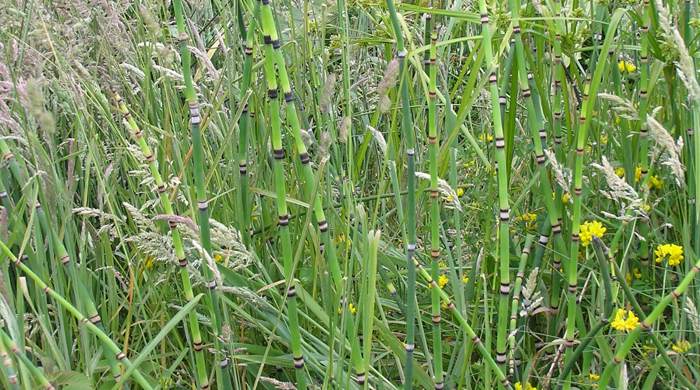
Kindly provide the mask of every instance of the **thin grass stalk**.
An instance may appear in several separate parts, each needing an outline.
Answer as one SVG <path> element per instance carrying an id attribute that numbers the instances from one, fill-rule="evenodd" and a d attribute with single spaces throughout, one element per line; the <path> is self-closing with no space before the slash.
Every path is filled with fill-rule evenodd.
<path id="1" fill-rule="evenodd" d="M 24 367 L 25 366 L 41 387 L 43 390 L 55 390 L 55 388 L 49 381 L 44 374 L 24 353 L 4 330 L 0 329 L 0 344 L 3 344 L 3 350 L 9 349 Z M 29 386 L 29 384 L 25 382 L 25 386 Z"/>
<path id="2" fill-rule="evenodd" d="M 401 91 L 401 127 L 405 143 L 407 164 L 407 170 L 406 174 L 408 191 L 406 205 L 407 209 L 406 224 L 407 237 L 406 246 L 406 265 L 407 269 L 406 292 L 406 340 L 405 344 L 406 358 L 404 369 L 404 389 L 409 390 L 413 388 L 413 354 L 415 347 L 416 286 L 416 272 L 414 258 L 416 247 L 416 242 L 415 165 L 415 137 L 413 131 L 413 120 L 410 105 L 408 86 L 409 79 L 408 74 L 408 65 L 406 61 L 407 51 L 404 46 L 403 34 L 393 0 L 386 0 L 387 5 L 396 41 L 397 56 L 399 63 L 399 80 Z"/>
<path id="3" fill-rule="evenodd" d="M 358 180 L 358 175 L 353 173 L 354 165 L 354 148 L 352 132 L 352 122 L 353 108 L 351 103 L 350 86 L 349 57 L 348 49 L 350 45 L 348 36 L 349 32 L 348 26 L 349 22 L 347 5 L 345 0 L 337 0 L 338 18 L 338 30 L 341 37 L 341 58 L 343 97 L 343 117 L 348 118 L 347 129 L 347 138 L 339 141 L 346 143 L 347 163 L 347 176 L 352 181 Z"/>
<path id="4" fill-rule="evenodd" d="M 131 136 L 143 155 L 155 184 L 162 210 L 165 215 L 175 215 L 172 203 L 168 193 L 168 189 L 160 173 L 156 157 L 147 142 L 142 131 L 131 114 L 126 104 L 118 93 L 114 90 L 113 95 L 120 113 L 123 116 Z M 204 354 L 204 346 L 196 309 L 194 309 L 188 316 L 190 342 L 194 352 L 197 382 L 202 389 L 210 387 Z M 186 302 L 190 302 L 194 297 L 190 275 L 187 268 L 188 262 L 185 254 L 182 236 L 175 223 L 169 223 L 175 256 L 178 262 L 180 276 Z"/>
<path id="5" fill-rule="evenodd" d="M 0 251 L 9 258 L 10 262 L 14 265 L 18 272 L 20 271 L 28 277 L 36 284 L 50 297 L 54 300 L 90 332 L 106 345 L 113 354 L 115 354 L 116 360 L 121 362 L 128 369 L 132 369 L 132 363 L 128 358 L 107 334 L 100 329 L 94 324 L 66 299 L 51 288 L 35 273 L 27 266 L 18 259 L 7 246 L 4 241 L 0 241 Z M 138 369 L 134 368 L 133 377 L 140 386 L 145 389 L 152 389 L 150 383 L 146 380 Z"/>
<path id="6" fill-rule="evenodd" d="M 204 256 L 212 256 L 210 231 L 208 197 L 205 185 L 202 139 L 200 130 L 201 118 L 198 100 L 193 83 L 191 67 L 191 53 L 187 45 L 189 38 L 186 28 L 182 0 L 173 0 L 173 6 L 175 15 L 181 61 L 182 73 L 185 85 L 185 96 L 189 109 L 192 149 L 192 156 L 194 167 L 195 190 L 197 199 L 199 234 L 202 247 L 205 252 Z M 213 342 L 217 355 L 217 363 L 215 368 L 218 387 L 231 388 L 230 376 L 228 368 L 230 362 L 225 353 L 223 357 L 218 356 L 223 351 L 220 339 L 224 320 L 229 328 L 225 310 L 222 315 L 219 289 L 208 264 L 203 264 L 202 269 L 202 274 L 209 290 L 209 309 L 213 331 Z"/>
<path id="7" fill-rule="evenodd" d="M 534 240 L 534 235 L 528 234 L 526 238 L 520 258 L 518 270 L 514 284 L 513 294 L 510 313 L 510 327 L 508 340 L 510 349 L 509 354 L 509 375 L 515 375 L 515 356 L 516 344 L 517 326 L 520 301 L 520 296 L 524 274 L 532 243 Z"/>
<path id="8" fill-rule="evenodd" d="M 18 390 L 20 389 L 17 376 L 15 367 L 13 362 L 9 355 L 8 351 L 3 342 L 0 342 L 0 359 L 2 362 L 2 369 L 8 383 L 10 390 Z"/>
<path id="9" fill-rule="evenodd" d="M 439 264 L 441 247 L 440 242 L 440 225 L 441 227 L 438 181 L 438 155 L 439 143 L 437 109 L 436 103 L 437 95 L 437 52 L 436 48 L 437 38 L 437 32 L 430 25 L 431 18 L 426 18 L 426 30 L 430 30 L 430 45 L 428 65 L 429 80 L 428 105 L 428 134 L 430 170 L 431 235 L 431 275 L 434 280 L 438 280 L 439 272 Z M 442 359 L 442 346 L 440 300 L 440 293 L 434 288 L 431 292 L 433 335 L 433 355 L 434 387 L 439 390 L 444 387 Z"/>
<path id="10" fill-rule="evenodd" d="M 643 5 L 643 10 L 642 25 L 640 29 L 641 37 L 640 64 L 639 114 L 638 112 L 639 126 L 639 163 L 641 174 L 639 185 L 643 192 L 646 187 L 647 189 L 649 164 L 649 132 L 648 123 L 646 119 L 649 105 L 648 93 L 649 87 L 649 67 L 649 28 L 651 21 L 650 16 L 652 11 L 649 0 L 644 0 Z M 649 219 L 640 221 L 640 235 L 644 239 L 640 240 L 639 257 L 642 269 L 648 269 L 649 265 Z M 632 178 L 637 175 L 631 175 Z"/>
<path id="11" fill-rule="evenodd" d="M 273 167 L 278 219 L 279 239 L 282 247 L 283 269 L 285 279 L 286 297 L 290 336 L 290 345 L 296 376 L 296 387 L 303 390 L 308 386 L 304 368 L 305 362 L 301 344 L 301 334 L 298 316 L 298 307 L 294 273 L 294 263 L 289 228 L 289 215 L 286 201 L 287 193 L 283 161 L 285 157 L 285 150 L 282 142 L 280 108 L 277 80 L 275 74 L 275 67 L 274 50 L 269 32 L 269 21 L 272 17 L 269 7 L 263 3 L 262 12 L 262 25 L 265 32 L 265 46 L 264 73 L 266 81 L 268 100 L 268 106 L 273 163 Z"/>
<path id="12" fill-rule="evenodd" d="M 498 65 L 497 58 L 494 58 L 492 44 L 493 29 L 489 22 L 488 11 L 485 0 L 479 0 L 479 10 L 481 18 L 482 44 L 485 54 L 486 70 L 489 75 L 489 86 L 491 98 L 492 121 L 496 151 L 496 159 L 498 182 L 498 202 L 499 210 L 498 217 L 499 234 L 498 232 L 499 244 L 498 258 L 500 279 L 496 347 L 496 360 L 500 368 L 499 372 L 504 371 L 507 358 L 507 341 L 508 307 L 510 296 L 510 238 L 509 231 L 510 209 L 508 195 L 508 169 L 506 161 L 505 142 L 501 118 L 498 87 L 497 83 Z"/>
<path id="13" fill-rule="evenodd" d="M 599 387 L 605 389 L 613 373 L 617 371 L 632 348 L 636 340 L 641 336 L 642 332 L 654 332 L 652 328 L 653 324 L 663 315 L 663 312 L 668 305 L 679 297 L 684 294 L 700 270 L 700 259 L 683 278 L 676 288 L 670 293 L 661 299 L 650 313 L 645 318 L 638 327 L 629 333 L 622 344 L 617 349 L 611 363 L 606 366 L 599 380 Z M 685 378 L 682 374 L 680 378 Z"/>
<path id="14" fill-rule="evenodd" d="M 377 262 L 377 254 L 381 236 L 381 232 L 372 230 L 368 234 L 366 262 L 364 269 L 366 281 L 366 290 L 360 307 L 363 313 L 362 324 L 364 369 L 365 375 L 369 375 L 371 366 L 372 356 L 371 352 L 372 348 L 374 314 L 376 290 Z M 363 380 L 364 388 L 368 389 L 369 381 Z"/>

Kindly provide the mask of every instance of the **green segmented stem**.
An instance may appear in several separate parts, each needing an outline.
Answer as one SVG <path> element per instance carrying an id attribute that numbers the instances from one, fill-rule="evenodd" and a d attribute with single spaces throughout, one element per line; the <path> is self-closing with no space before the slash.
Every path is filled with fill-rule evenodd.
<path id="1" fill-rule="evenodd" d="M 157 191 L 161 206 L 165 215 L 175 215 L 170 197 L 167 190 L 167 186 L 161 176 L 156 157 L 147 142 L 142 131 L 136 122 L 119 93 L 113 92 L 114 98 L 121 114 L 124 118 L 130 133 L 146 160 Z M 204 355 L 204 348 L 196 308 L 188 315 L 190 339 L 195 356 L 195 360 L 197 379 L 200 388 L 209 388 L 209 383 Z M 187 267 L 188 263 L 185 253 L 183 239 L 175 223 L 169 223 L 175 255 L 178 262 L 179 271 L 186 301 L 190 302 L 194 297 L 190 275 Z"/>
<path id="2" fill-rule="evenodd" d="M 3 371 L 7 380 L 11 390 L 17 390 L 20 388 L 18 383 L 18 379 L 14 365 L 12 360 L 10 357 L 4 342 L 0 342 L 0 359 L 2 362 Z"/>
<path id="3" fill-rule="evenodd" d="M 674 290 L 659 301 L 650 314 L 646 316 L 639 326 L 627 335 L 623 343 L 617 349 L 612 362 L 608 364 L 603 372 L 599 381 L 599 388 L 605 389 L 614 371 L 616 371 L 632 348 L 635 342 L 643 332 L 653 332 L 652 327 L 655 321 L 661 317 L 666 307 L 673 301 L 685 293 L 689 286 L 700 270 L 700 261 L 699 259 Z"/>
<path id="4" fill-rule="evenodd" d="M 413 354 L 415 347 L 416 286 L 416 272 L 414 258 L 416 248 L 415 183 L 415 137 L 413 131 L 413 120 L 411 111 L 408 84 L 409 80 L 406 60 L 407 52 L 404 46 L 404 40 L 395 6 L 393 0 L 385 0 L 389 11 L 390 17 L 396 40 L 397 57 L 399 62 L 399 78 L 402 107 L 401 108 L 401 127 L 406 148 L 407 170 L 406 174 L 407 180 L 407 202 L 406 231 L 407 235 L 406 246 L 406 265 L 407 269 L 406 292 L 406 340 L 405 345 L 406 357 L 404 369 L 404 389 L 412 389 L 413 383 Z"/>
<path id="5" fill-rule="evenodd" d="M 648 156 L 649 140 L 649 130 L 646 118 L 647 116 L 649 100 L 648 98 L 649 82 L 649 32 L 651 9 L 649 0 L 644 0 L 643 13 L 643 24 L 640 28 L 641 36 L 640 65 L 639 115 L 639 162 L 641 173 L 641 177 L 639 181 L 639 185 L 643 192 L 646 192 L 648 180 L 649 160 Z M 642 220 L 640 224 L 640 234 L 644 239 L 640 240 L 639 255 L 642 268 L 646 270 L 649 265 L 649 240 L 647 239 L 649 234 L 649 220 Z"/>
<path id="6" fill-rule="evenodd" d="M 49 381 L 41 370 L 37 367 L 33 363 L 9 336 L 6 332 L 0 329 L 0 342 L 3 346 L 2 350 L 8 347 L 13 354 L 30 372 L 35 379 L 44 390 L 55 390 L 55 388 Z M 24 384 L 28 387 L 30 384 Z M 16 385 L 16 377 L 15 379 L 15 387 Z"/>
<path id="7" fill-rule="evenodd" d="M 428 134 L 430 169 L 431 235 L 431 271 L 433 280 L 437 280 L 439 275 L 440 241 L 440 211 L 438 181 L 438 160 L 439 138 L 436 102 L 437 98 L 437 52 L 436 48 L 437 38 L 437 33 L 430 23 L 431 18 L 426 16 L 426 30 L 430 32 L 430 50 L 428 64 L 429 81 L 428 114 Z M 433 336 L 433 354 L 434 386 L 436 390 L 444 388 L 442 357 L 441 314 L 439 290 L 431 289 Z"/>
<path id="8" fill-rule="evenodd" d="M 173 6 L 175 15 L 181 61 L 182 73 L 185 85 L 184 93 L 189 109 L 189 119 L 191 131 L 192 151 L 192 156 L 194 167 L 195 190 L 197 203 L 199 232 L 201 244 L 206 256 L 212 255 L 207 191 L 205 187 L 205 182 L 202 139 L 200 126 L 201 118 L 198 100 L 193 83 L 191 67 L 191 53 L 187 45 L 189 37 L 186 31 L 182 0 L 173 0 Z M 220 294 L 208 263 L 204 261 L 202 268 L 202 274 L 207 284 L 209 298 L 208 307 L 213 330 L 213 343 L 217 354 L 223 352 L 220 338 L 224 323 L 228 326 L 226 311 L 221 309 Z M 231 388 L 230 377 L 228 368 L 230 361 L 225 354 L 221 359 L 217 355 L 218 363 L 215 368 L 218 385 L 227 388 Z"/>
<path id="9" fill-rule="evenodd" d="M 248 152 L 249 132 L 254 122 L 254 112 L 250 108 L 250 104 L 247 102 L 242 111 L 239 121 L 239 145 L 238 149 L 239 169 L 239 200 L 241 208 L 240 217 L 241 218 L 239 231 L 243 233 L 247 241 L 248 239 L 251 227 L 250 224 L 249 190 L 248 167 Z M 245 98 L 251 84 L 253 61 L 253 40 L 255 28 L 255 18 L 251 18 L 249 26 L 245 30 L 244 45 L 244 49 L 245 58 L 243 66 L 243 76 L 241 84 L 241 99 Z M 242 19 L 239 23 L 243 24 Z M 242 7 L 241 3 L 238 7 Z"/>
<path id="10" fill-rule="evenodd" d="M 310 164 L 311 160 L 301 134 L 301 129 L 291 84 L 289 80 L 286 64 L 281 48 L 281 41 L 278 35 L 271 5 L 269 0 L 261 0 L 261 23 L 266 45 L 266 55 L 271 57 L 276 65 L 279 79 L 279 85 L 284 96 L 286 111 L 286 120 L 291 130 L 291 134 L 294 139 L 295 148 L 299 155 L 304 179 L 304 186 L 307 197 L 311 197 L 314 192 L 315 183 L 314 174 Z M 330 238 L 330 228 L 323 207 L 321 195 L 317 194 L 309 203 L 313 203 L 314 216 L 321 235 L 321 243 L 320 250 L 325 256 L 336 291 L 340 291 L 342 282 L 340 269 L 336 255 L 335 244 Z"/>
<path id="11" fill-rule="evenodd" d="M 505 148 L 506 148 L 501 115 L 497 82 L 498 66 L 497 58 L 494 58 L 492 44 L 493 29 L 489 21 L 489 16 L 485 0 L 479 0 L 479 7 L 482 35 L 482 44 L 485 55 L 486 70 L 488 74 L 493 126 L 498 182 L 498 207 L 499 245 L 498 258 L 500 279 L 496 349 L 496 361 L 499 365 L 501 372 L 505 367 L 507 356 L 507 338 L 508 314 L 510 294 L 510 239 L 509 232 L 510 210 L 508 195 L 508 173 Z"/>
<path id="12" fill-rule="evenodd" d="M 515 372 L 515 354 L 517 327 L 517 322 L 519 310 L 520 298 L 520 294 L 524 277 L 524 272 L 530 252 L 532 243 L 534 240 L 534 235 L 528 233 L 521 255 L 518 270 L 514 284 L 513 295 L 510 313 L 510 327 L 508 340 L 510 348 L 509 355 L 509 372 L 512 376 Z"/>
<path id="13" fill-rule="evenodd" d="M 3 241 L 0 240 L 0 250 L 4 255 L 8 257 L 17 270 L 20 271 L 30 278 L 36 285 L 68 312 L 83 326 L 91 333 L 95 335 L 115 356 L 116 360 L 120 362 L 130 370 L 133 364 L 121 350 L 107 334 L 94 324 L 66 299 L 51 288 L 36 274 L 16 257 Z M 152 389 L 150 383 L 146 380 L 138 369 L 134 368 L 133 377 L 140 386 L 145 389 Z"/>
<path id="14" fill-rule="evenodd" d="M 266 35 L 264 70 L 267 88 L 271 140 L 279 231 L 282 250 L 284 275 L 286 279 L 286 291 L 291 349 L 294 367 L 296 372 L 297 388 L 306 389 L 307 382 L 304 370 L 304 357 L 301 345 L 301 334 L 299 325 L 294 273 L 294 263 L 289 228 L 289 215 L 286 200 L 286 181 L 284 172 L 283 161 L 285 157 L 285 150 L 282 142 L 280 108 L 277 80 L 275 74 L 275 60 L 274 49 L 270 40 L 270 36 Z M 263 31 L 269 32 L 269 21 L 272 17 L 268 4 L 263 3 L 262 12 L 262 21 Z"/>
<path id="15" fill-rule="evenodd" d="M 500 385 L 507 389 L 511 389 L 511 385 L 503 371 L 490 354 L 487 347 L 476 334 L 473 329 L 468 323 L 462 314 L 458 311 L 456 306 L 447 293 L 439 287 L 437 281 L 433 279 L 428 271 L 424 269 L 418 260 L 414 259 L 414 265 L 421 276 L 440 296 L 441 300 L 448 308 L 459 325 L 476 347 L 489 369 L 495 373 Z"/>

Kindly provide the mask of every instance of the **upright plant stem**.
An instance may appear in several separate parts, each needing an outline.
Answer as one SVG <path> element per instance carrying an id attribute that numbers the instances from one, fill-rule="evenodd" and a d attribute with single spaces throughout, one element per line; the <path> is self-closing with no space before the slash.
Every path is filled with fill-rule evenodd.
<path id="1" fill-rule="evenodd" d="M 488 11 L 485 0 L 479 0 L 479 9 L 482 29 L 482 44 L 485 54 L 486 70 L 489 75 L 489 87 L 491 99 L 492 122 L 496 151 L 496 160 L 498 180 L 499 231 L 498 235 L 499 241 L 498 259 L 500 280 L 496 348 L 496 361 L 503 371 L 507 360 L 507 345 L 508 305 L 510 297 L 510 240 L 509 231 L 510 209 L 508 195 L 508 169 L 506 161 L 505 144 L 499 100 L 499 94 L 497 82 L 498 66 L 498 61 L 493 55 L 492 41 L 493 30 L 489 22 Z"/>
<path id="2" fill-rule="evenodd" d="M 437 34 L 434 28 L 429 28 L 430 32 L 431 45 L 430 43 L 429 74 L 428 127 L 428 135 L 430 166 L 431 232 L 431 271 L 433 280 L 437 280 L 439 275 L 440 243 L 440 211 L 438 181 L 438 155 L 439 144 L 437 110 L 436 106 L 437 92 L 436 82 L 437 68 L 437 52 L 436 48 Z M 442 361 L 442 349 L 440 299 L 439 290 L 431 289 L 433 333 L 433 365 L 435 390 L 444 388 Z M 426 25 L 430 26 L 429 17 L 426 21 Z"/>
<path id="3" fill-rule="evenodd" d="M 136 122 L 119 93 L 113 92 L 118 108 L 125 121 L 130 133 L 146 160 L 157 191 L 161 206 L 165 215 L 175 215 L 171 200 L 165 183 L 159 171 L 156 157 L 147 143 L 143 132 Z M 199 386 L 205 389 L 209 387 L 208 375 L 203 351 L 204 347 L 196 308 L 188 315 L 190 338 L 195 357 L 196 375 Z M 187 267 L 188 261 L 185 254 L 183 239 L 175 223 L 169 223 L 175 255 L 178 262 L 181 281 L 186 301 L 190 302 L 194 297 L 190 275 Z"/>
<path id="4" fill-rule="evenodd" d="M 181 59 L 182 73 L 185 85 L 185 98 L 189 108 L 195 188 L 197 203 L 199 232 L 201 244 L 206 256 L 211 256 L 212 252 L 210 231 L 208 199 L 205 184 L 202 140 L 200 127 L 201 118 L 198 100 L 194 87 L 191 68 L 191 53 L 187 45 L 189 39 L 185 27 L 185 21 L 182 0 L 173 0 Z M 230 376 L 228 368 L 229 360 L 222 348 L 220 337 L 222 333 L 223 321 L 227 312 L 222 312 L 218 288 L 208 261 L 203 261 L 202 273 L 209 289 L 209 309 L 213 331 L 213 341 L 217 354 L 224 353 L 223 357 L 217 356 L 218 362 L 215 367 L 218 386 L 226 389 L 231 388 Z"/>

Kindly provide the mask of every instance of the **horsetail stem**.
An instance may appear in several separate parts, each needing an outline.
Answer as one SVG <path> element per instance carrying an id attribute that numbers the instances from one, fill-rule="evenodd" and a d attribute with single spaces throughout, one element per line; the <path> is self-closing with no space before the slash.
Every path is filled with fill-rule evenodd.
<path id="1" fill-rule="evenodd" d="M 156 157 L 147 142 L 142 131 L 131 114 L 125 102 L 117 92 L 113 90 L 113 96 L 119 111 L 123 117 L 131 136 L 134 140 L 145 158 L 144 163 L 148 164 L 149 171 L 154 181 L 161 207 L 165 215 L 175 215 L 167 187 L 160 173 Z M 197 378 L 200 388 L 209 388 L 209 382 L 204 355 L 204 346 L 197 316 L 197 312 L 194 308 L 188 317 L 189 324 L 190 340 L 194 352 Z M 175 256 L 178 262 L 180 276 L 186 302 L 190 302 L 194 297 L 190 275 L 187 268 L 188 262 L 185 254 L 183 240 L 175 222 L 169 222 Z"/>
<path id="2" fill-rule="evenodd" d="M 66 299 L 51 288 L 35 273 L 27 266 L 21 262 L 7 246 L 4 241 L 0 240 L 0 250 L 7 257 L 17 270 L 21 272 L 32 280 L 44 293 L 55 301 L 88 330 L 104 343 L 115 356 L 118 361 L 128 368 L 132 367 L 131 361 L 128 358 L 114 342 L 110 337 L 94 324 Z M 139 385 L 145 389 L 152 389 L 150 383 L 146 380 L 138 369 L 134 368 L 133 376 Z"/>
<path id="3" fill-rule="evenodd" d="M 175 15 L 181 61 L 182 73 L 185 85 L 184 95 L 189 108 L 189 118 L 191 133 L 192 150 L 196 199 L 197 200 L 199 233 L 201 244 L 206 256 L 212 256 L 211 236 L 209 218 L 209 202 L 205 185 L 203 151 L 201 132 L 201 117 L 199 104 L 192 78 L 191 61 L 191 53 L 187 45 L 189 37 L 185 27 L 185 20 L 182 0 L 173 0 L 173 6 Z M 220 338 L 224 324 L 229 328 L 226 311 L 222 311 L 220 292 L 209 265 L 205 262 L 202 268 L 202 274 L 207 284 L 209 299 L 209 310 L 213 331 L 213 339 L 219 363 L 215 365 L 216 376 L 218 385 L 227 388 L 231 388 L 230 377 L 228 368 L 230 361 L 222 347 Z M 223 357 L 218 357 L 221 352 L 225 353 Z M 208 388 L 208 384 L 202 388 Z"/>
<path id="4" fill-rule="evenodd" d="M 428 103 L 428 135 L 430 166 L 431 230 L 431 271 L 433 280 L 437 280 L 439 275 L 439 263 L 441 247 L 440 242 L 440 211 L 438 181 L 438 162 L 439 136 L 436 102 L 437 96 L 437 52 L 436 48 L 437 38 L 437 33 L 430 23 L 431 18 L 426 18 L 426 36 L 430 31 L 430 45 L 428 65 L 429 80 Z M 441 328 L 440 295 L 437 289 L 431 289 L 433 335 L 433 354 L 434 386 L 436 390 L 444 388 L 442 361 L 442 343 Z"/>
<path id="5" fill-rule="evenodd" d="M 485 54 L 486 71 L 489 78 L 489 87 L 491 98 L 491 110 L 493 131 L 496 149 L 495 153 L 498 181 L 498 231 L 499 245 L 498 258 L 500 279 L 496 349 L 496 361 L 500 368 L 498 372 L 504 370 L 507 359 L 507 341 L 508 307 L 510 296 L 510 234 L 509 230 L 510 210 L 508 195 L 508 170 L 505 150 L 506 146 L 502 124 L 498 86 L 498 59 L 494 58 L 491 40 L 493 33 L 485 0 L 479 0 L 479 7 L 482 36 L 482 44 Z"/>
<path id="6" fill-rule="evenodd" d="M 272 37 L 277 35 L 271 35 L 271 24 L 272 15 L 268 0 L 264 0 L 261 7 L 262 15 L 262 25 L 264 33 L 265 44 L 264 75 L 266 79 L 270 126 L 270 132 L 273 162 L 279 231 L 282 250 L 284 275 L 286 280 L 285 284 L 288 310 L 291 348 L 293 363 L 296 373 L 297 388 L 305 389 L 307 385 L 306 375 L 304 371 L 304 357 L 301 345 L 301 335 L 297 311 L 296 284 L 294 273 L 294 263 L 289 230 L 289 215 L 286 200 L 286 183 L 283 164 L 285 156 L 285 151 L 282 141 L 280 110 L 277 79 L 275 73 L 275 55 Z M 279 45 L 279 41 L 275 40 L 274 45 Z"/>

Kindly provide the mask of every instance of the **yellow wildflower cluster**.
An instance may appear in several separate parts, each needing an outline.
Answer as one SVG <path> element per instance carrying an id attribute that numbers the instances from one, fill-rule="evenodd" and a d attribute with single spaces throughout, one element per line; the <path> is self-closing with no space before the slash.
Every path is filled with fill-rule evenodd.
<path id="1" fill-rule="evenodd" d="M 619 167 L 615 168 L 615 173 L 618 177 L 623 178 L 625 175 L 625 171 L 623 167 Z M 640 174 L 641 176 L 641 172 L 640 170 Z"/>
<path id="2" fill-rule="evenodd" d="M 656 175 L 651 175 L 648 180 L 647 187 L 651 190 L 659 190 L 663 187 L 664 181 Z M 639 165 L 635 169 L 635 182 L 639 182 L 642 178 L 642 169 Z M 622 176 L 618 175 L 620 177 L 624 177 L 624 172 Z M 616 169 L 616 173 L 618 172 Z M 622 168 L 617 168 L 620 169 Z"/>
<path id="3" fill-rule="evenodd" d="M 686 340 L 679 340 L 679 341 L 673 344 L 672 346 L 672 350 L 677 353 L 680 354 L 686 353 L 690 348 L 691 347 L 690 343 Z"/>
<path id="4" fill-rule="evenodd" d="M 618 309 L 615 315 L 615 317 L 611 324 L 612 328 L 621 331 L 630 331 L 636 329 L 639 325 L 639 318 L 630 310 Z M 627 313 L 627 316 L 624 314 Z"/>
<path id="5" fill-rule="evenodd" d="M 595 373 L 589 373 L 589 379 L 594 382 L 599 380 L 601 376 Z"/>
<path id="6" fill-rule="evenodd" d="M 584 247 L 590 244 L 594 236 L 600 238 L 604 235 L 607 230 L 600 221 L 586 221 L 581 225 L 579 234 L 581 242 Z"/>
<path id="7" fill-rule="evenodd" d="M 629 271 L 626 275 L 626 280 L 628 284 L 631 284 L 633 280 L 633 278 L 636 279 L 641 279 L 641 275 L 642 276 L 641 272 L 638 268 L 634 268 L 630 274 Z"/>
<path id="8" fill-rule="evenodd" d="M 537 388 L 533 386 L 528 382 L 527 381 L 524 387 L 520 382 L 516 382 L 514 386 L 514 389 L 517 390 L 537 390 Z"/>
<path id="9" fill-rule="evenodd" d="M 440 288 L 443 288 L 448 284 L 449 280 L 447 276 L 443 274 L 442 274 L 438 277 L 438 281 L 437 281 Z"/>
<path id="10" fill-rule="evenodd" d="M 618 68 L 620 72 L 624 72 L 631 73 L 635 72 L 637 68 L 635 64 L 631 62 L 623 60 L 618 61 Z"/>
<path id="11" fill-rule="evenodd" d="M 463 187 L 458 187 L 456 191 L 456 193 L 458 197 L 462 197 L 464 195 L 465 191 Z"/>
<path id="12" fill-rule="evenodd" d="M 682 262 L 683 258 L 683 249 L 681 246 L 674 244 L 664 244 L 657 247 L 655 251 L 656 263 L 662 263 L 664 259 L 668 258 L 668 266 L 677 266 Z"/>
<path id="13" fill-rule="evenodd" d="M 479 140 L 483 142 L 492 142 L 494 139 L 493 135 L 484 132 L 479 135 Z"/>

